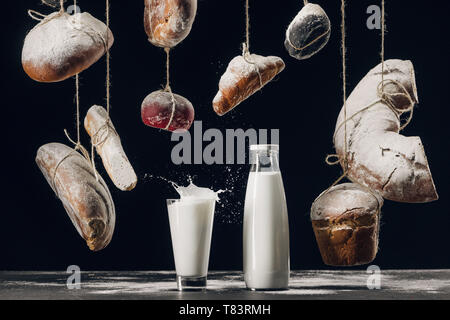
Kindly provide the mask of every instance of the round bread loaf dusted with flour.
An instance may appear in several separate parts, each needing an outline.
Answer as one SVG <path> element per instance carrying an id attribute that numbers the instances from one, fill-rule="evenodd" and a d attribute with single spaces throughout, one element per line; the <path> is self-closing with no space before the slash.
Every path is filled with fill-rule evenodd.
<path id="1" fill-rule="evenodd" d="M 65 145 L 58 143 L 49 143 L 39 148 L 36 158 L 36 162 L 47 181 L 61 201 L 74 226 L 80 235 L 85 239 L 87 244 L 92 251 L 97 251 L 106 247 L 110 242 L 114 231 L 115 223 L 115 207 L 109 190 L 105 182 L 100 176 L 96 176 L 91 165 L 86 159 L 73 149 Z"/>
<path id="2" fill-rule="evenodd" d="M 144 26 L 150 42 L 154 45 L 159 47 L 168 48 L 174 47 L 186 38 L 190 32 L 194 21 L 197 9 L 197 0 L 145 0 L 144 21 Z"/>
<path id="3" fill-rule="evenodd" d="M 307 3 L 290 24 L 286 32 L 285 48 L 292 57 L 300 60 L 309 58 L 322 49 L 327 43 L 330 37 L 331 29 L 331 23 L 325 11 L 318 4 Z"/>
<path id="4" fill-rule="evenodd" d="M 64 12 L 56 12 L 49 15 L 31 30 L 26 37 L 22 52 L 22 64 L 25 72 L 34 80 L 41 82 L 56 82 L 64 80 L 88 68 L 102 57 L 108 49 L 112 46 L 114 39 L 112 33 L 103 22 L 93 17 L 87 12 L 70 15 Z"/>
<path id="5" fill-rule="evenodd" d="M 346 183 L 335 186 L 317 198 L 313 204 L 311 210 L 311 216 L 312 224 L 322 258 L 325 264 L 333 266 L 352 266 L 370 263 L 374 260 L 378 249 L 379 230 L 380 222 L 380 211 L 383 204 L 383 200 L 381 196 L 368 190 L 357 184 L 350 183 Z"/>

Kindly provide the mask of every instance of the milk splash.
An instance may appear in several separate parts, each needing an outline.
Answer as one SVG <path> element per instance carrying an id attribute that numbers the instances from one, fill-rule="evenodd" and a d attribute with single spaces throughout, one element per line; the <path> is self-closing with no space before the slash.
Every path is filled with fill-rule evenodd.
<path id="1" fill-rule="evenodd" d="M 228 191 L 226 190 L 221 190 L 215 191 L 209 188 L 196 186 L 193 182 L 192 177 L 188 177 L 189 185 L 185 187 L 178 184 L 163 177 L 159 176 L 146 175 L 146 177 L 155 178 L 160 179 L 170 184 L 175 190 L 179 195 L 181 201 L 198 200 L 214 200 L 218 203 L 220 201 L 219 194 L 223 193 Z"/>

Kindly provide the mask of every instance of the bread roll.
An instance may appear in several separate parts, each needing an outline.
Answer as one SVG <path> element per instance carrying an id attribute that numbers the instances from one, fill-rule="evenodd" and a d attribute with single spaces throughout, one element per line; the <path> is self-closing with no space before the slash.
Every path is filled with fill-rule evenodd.
<path id="1" fill-rule="evenodd" d="M 171 48 L 177 45 L 187 37 L 191 30 L 195 17 L 197 9 L 197 0 L 145 0 L 144 21 L 144 26 L 150 42 L 156 46 L 166 48 Z"/>
<path id="2" fill-rule="evenodd" d="M 56 82 L 64 80 L 88 68 L 103 56 L 107 49 L 112 46 L 114 39 L 111 32 L 104 23 L 96 19 L 86 12 L 72 15 L 66 13 L 56 12 L 50 15 L 34 27 L 26 36 L 22 52 L 22 64 L 25 72 L 34 80 L 41 82 Z"/>
<path id="3" fill-rule="evenodd" d="M 352 266 L 365 264 L 369 263 L 375 259 L 378 248 L 380 220 L 380 211 L 383 204 L 383 200 L 379 195 L 370 192 L 366 189 L 356 184 L 348 183 L 335 186 L 317 199 L 313 204 L 311 210 L 311 216 L 312 224 L 321 255 L 324 263 L 331 266 Z"/>
<path id="4" fill-rule="evenodd" d="M 120 138 L 111 120 L 109 122 L 110 128 L 107 127 L 107 111 L 101 106 L 94 105 L 89 110 L 84 121 L 84 125 L 87 132 L 90 136 L 94 144 L 96 144 L 96 149 L 100 156 L 104 166 L 109 176 L 117 188 L 123 191 L 130 191 L 137 185 L 137 177 L 132 166 L 129 161 L 123 149 Z"/>
<path id="5" fill-rule="evenodd" d="M 390 109 L 387 104 L 380 100 L 379 87 L 382 80 L 381 74 L 382 68 L 381 63 L 370 71 L 360 82 L 347 99 L 347 129 L 347 143 L 348 175 L 349 179 L 379 193 L 385 198 L 393 201 L 413 203 L 437 200 L 438 197 L 422 143 L 420 137 L 406 137 L 400 134 L 400 111 L 414 106 L 418 99 L 413 65 L 410 61 L 394 60 L 387 60 L 385 64 L 384 79 L 385 94 L 389 94 L 392 104 L 398 111 Z M 342 109 L 337 120 L 334 143 L 338 155 L 344 160 L 345 150 L 344 109 Z M 404 90 L 409 94 L 411 101 L 406 96 Z M 346 165 L 341 161 L 342 166 Z"/>
<path id="6" fill-rule="evenodd" d="M 221 78 L 219 84 L 219 91 L 213 101 L 213 107 L 216 113 L 221 116 L 230 111 L 246 99 L 259 90 L 270 81 L 285 68 L 285 64 L 281 58 L 273 56 L 265 57 L 255 54 L 251 54 L 246 57 L 240 56 L 235 57 L 229 64 L 227 70 Z"/>
<path id="7" fill-rule="evenodd" d="M 183 97 L 177 94 L 173 94 L 162 90 L 161 90 L 150 93 L 144 100 L 141 107 L 141 114 L 142 120 L 145 125 L 160 129 L 171 131 L 180 130 L 184 131 L 189 129 L 194 121 L 195 111 L 190 101 Z"/>
<path id="8" fill-rule="evenodd" d="M 327 43 L 330 37 L 331 29 L 331 23 L 325 11 L 318 4 L 307 3 L 290 24 L 286 32 L 285 48 L 292 57 L 300 60 L 309 58 L 322 49 Z"/>
<path id="9" fill-rule="evenodd" d="M 36 162 L 47 181 L 62 202 L 65 209 L 71 220 L 78 232 L 86 241 L 89 248 L 93 251 L 98 251 L 106 247 L 110 242 L 113 234 L 115 223 L 115 207 L 109 190 L 103 179 L 99 176 L 97 181 L 90 163 L 76 151 L 60 143 L 50 143 L 39 148 L 36 158 Z"/>

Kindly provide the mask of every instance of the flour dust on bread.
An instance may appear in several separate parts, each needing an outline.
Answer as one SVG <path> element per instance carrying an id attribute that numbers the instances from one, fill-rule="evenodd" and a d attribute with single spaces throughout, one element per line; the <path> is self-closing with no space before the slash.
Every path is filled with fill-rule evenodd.
<path id="1" fill-rule="evenodd" d="M 77 231 L 85 240 L 89 248 L 93 251 L 98 251 L 106 247 L 110 242 L 113 235 L 115 224 L 115 207 L 109 190 L 106 184 L 102 178 L 98 175 L 98 180 L 89 161 L 71 148 L 65 145 L 58 143 L 49 143 L 39 148 L 36 158 L 36 162 L 47 181 L 61 201 L 65 209 Z"/>
<path id="2" fill-rule="evenodd" d="M 115 128 L 111 120 L 108 121 L 108 115 L 106 110 L 100 106 L 94 105 L 89 110 L 84 121 L 84 125 L 87 132 L 90 136 L 109 176 L 117 188 L 123 191 L 130 191 L 137 185 L 137 177 L 133 168 L 123 148 L 120 137 Z"/>
<path id="3" fill-rule="evenodd" d="M 385 60 L 383 90 L 390 98 L 393 108 L 389 108 L 385 102 L 380 100 L 380 85 L 382 81 L 382 65 L 380 64 L 370 71 L 359 83 L 348 98 L 346 105 L 347 111 L 347 147 L 348 175 L 349 179 L 365 186 L 374 191 L 379 193 L 386 199 L 399 202 L 416 203 L 428 202 L 439 199 L 437 194 L 421 139 L 417 137 L 406 137 L 399 133 L 401 126 L 400 118 L 402 111 L 412 107 L 418 100 L 413 64 L 409 61 L 397 60 Z M 344 107 L 337 120 L 334 143 L 339 159 L 345 159 L 345 152 Z M 341 161 L 342 166 L 346 165 Z"/>
<path id="4" fill-rule="evenodd" d="M 308 59 L 325 47 L 330 37 L 331 31 L 331 23 L 325 11 L 318 4 L 307 3 L 291 22 L 286 31 L 286 37 L 284 45 L 290 56 L 299 60 Z"/>
<path id="5" fill-rule="evenodd" d="M 254 54 L 248 54 L 245 58 L 241 55 L 232 59 L 220 80 L 219 85 L 219 90 L 213 101 L 213 108 L 216 113 L 221 116 L 232 110 L 238 105 L 263 87 L 285 68 L 284 62 L 281 58 L 274 56 L 270 56 L 266 57 Z"/>
<path id="6" fill-rule="evenodd" d="M 114 38 L 110 29 L 101 21 L 93 17 L 87 12 L 70 15 L 65 12 L 54 12 L 48 16 L 33 28 L 27 35 L 24 42 L 22 53 L 22 63 L 24 70 L 31 79 L 41 82 L 56 82 L 64 80 L 73 76 L 88 68 L 102 57 L 113 44 Z"/>
<path id="7" fill-rule="evenodd" d="M 145 0 L 144 21 L 145 30 L 151 43 L 156 46 L 166 48 L 173 48 L 187 37 L 191 31 L 197 10 L 197 0 Z"/>

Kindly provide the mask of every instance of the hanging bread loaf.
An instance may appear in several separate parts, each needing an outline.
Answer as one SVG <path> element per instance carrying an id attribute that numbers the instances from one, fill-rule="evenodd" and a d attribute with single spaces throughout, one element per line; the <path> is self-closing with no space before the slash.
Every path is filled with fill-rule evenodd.
<path id="1" fill-rule="evenodd" d="M 375 259 L 377 253 L 378 247 L 380 220 L 380 211 L 383 204 L 383 200 L 379 195 L 370 192 L 364 188 L 354 183 L 347 183 L 335 186 L 320 196 L 313 204 L 311 210 L 311 216 L 312 224 L 315 235 L 322 258 L 325 264 L 333 266 L 352 266 L 370 263 Z"/>
<path id="2" fill-rule="evenodd" d="M 420 137 L 406 137 L 398 133 L 401 127 L 400 116 L 403 111 L 413 107 L 418 101 L 413 64 L 409 61 L 395 60 L 387 60 L 385 64 L 384 77 L 385 81 L 381 87 L 381 64 L 370 71 L 357 86 L 347 100 L 347 144 L 348 176 L 352 181 L 357 182 L 381 194 L 384 198 L 395 201 L 413 203 L 434 201 L 438 198 L 422 143 Z M 344 109 L 342 109 L 338 118 L 337 123 L 334 142 L 337 153 L 340 159 L 344 159 L 345 142 Z M 380 91 L 384 88 L 384 101 L 380 99 Z"/>
<path id="3" fill-rule="evenodd" d="M 292 57 L 300 60 L 309 58 L 322 49 L 327 43 L 330 37 L 331 29 L 331 23 L 325 11 L 318 4 L 307 3 L 290 24 L 286 32 L 285 48 Z"/>
<path id="4" fill-rule="evenodd" d="M 71 148 L 59 143 L 51 143 L 43 146 L 37 151 L 36 162 L 48 182 L 56 194 L 62 202 L 65 209 L 78 232 L 86 241 L 89 248 L 94 251 L 100 250 L 106 247 L 111 240 L 113 234 L 115 223 L 115 207 L 109 190 L 103 179 L 99 176 L 97 181 L 92 168 L 89 162 L 77 152 Z"/>
<path id="5" fill-rule="evenodd" d="M 259 90 L 270 81 L 285 68 L 285 64 L 281 58 L 273 56 L 264 57 L 256 54 L 250 54 L 245 57 L 241 56 L 237 56 L 230 62 L 226 71 L 219 81 L 219 91 L 213 101 L 213 107 L 216 113 L 221 116 L 230 111 L 243 101 Z"/>
<path id="6" fill-rule="evenodd" d="M 191 30 L 195 17 L 197 9 L 197 0 L 145 0 L 144 21 L 144 26 L 150 42 L 156 46 L 166 48 L 171 48 L 177 45 L 187 37 Z"/>
<path id="7" fill-rule="evenodd" d="M 102 160 L 104 166 L 108 174 L 116 187 L 123 191 L 133 190 L 137 183 L 137 177 L 132 166 L 129 161 L 123 149 L 120 137 L 110 119 L 108 123 L 108 115 L 106 110 L 100 106 L 94 105 L 89 110 L 84 121 L 84 125 L 87 132 L 90 136 L 95 147 Z"/>
<path id="8" fill-rule="evenodd" d="M 145 125 L 160 129 L 171 131 L 180 130 L 184 131 L 189 129 L 194 121 L 195 111 L 190 101 L 183 97 L 177 94 L 174 94 L 161 90 L 150 93 L 144 100 L 141 107 L 141 114 L 142 120 Z"/>
<path id="9" fill-rule="evenodd" d="M 111 32 L 104 23 L 96 19 L 86 12 L 70 15 L 64 12 L 56 12 L 49 15 L 31 30 L 25 38 L 22 54 L 22 64 L 25 72 L 33 79 L 40 82 L 55 82 L 64 80 L 86 69 L 96 62 L 112 45 L 114 40 Z"/>

